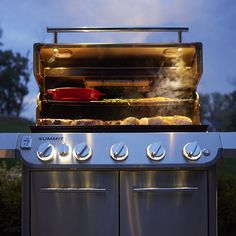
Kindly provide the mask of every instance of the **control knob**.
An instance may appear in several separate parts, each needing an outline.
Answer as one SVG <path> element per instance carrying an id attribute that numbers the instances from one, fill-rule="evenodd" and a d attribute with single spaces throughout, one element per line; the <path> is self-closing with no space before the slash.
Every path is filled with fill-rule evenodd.
<path id="1" fill-rule="evenodd" d="M 111 146 L 110 151 L 110 155 L 114 160 L 119 161 L 125 160 L 128 156 L 128 149 L 126 145 L 122 142 L 118 143 L 117 143 Z"/>
<path id="2" fill-rule="evenodd" d="M 200 157 L 202 153 L 202 152 L 200 148 L 200 147 L 196 141 L 194 142 L 190 142 L 186 144 L 183 148 L 183 154 L 187 159 L 192 160 L 198 160 Z"/>
<path id="3" fill-rule="evenodd" d="M 150 159 L 159 161 L 160 160 L 164 158 L 165 154 L 165 150 L 161 142 L 157 142 L 152 144 L 151 144 L 148 146 L 146 152 L 147 150 L 147 155 Z"/>
<path id="4" fill-rule="evenodd" d="M 48 142 L 46 143 L 42 143 L 38 148 L 37 153 L 37 157 L 42 161 L 47 161 L 52 160 L 55 156 L 56 152 L 54 147 L 53 146 L 53 145 Z"/>
<path id="5" fill-rule="evenodd" d="M 88 160 L 92 155 L 92 150 L 90 146 L 88 145 L 86 144 L 88 143 L 82 142 L 84 143 L 80 143 L 75 146 L 73 151 L 73 155 L 77 160 L 82 161 Z"/>
<path id="6" fill-rule="evenodd" d="M 64 143 L 62 143 L 59 147 L 59 154 L 61 157 L 65 157 L 70 153 L 70 149 L 68 145 Z"/>

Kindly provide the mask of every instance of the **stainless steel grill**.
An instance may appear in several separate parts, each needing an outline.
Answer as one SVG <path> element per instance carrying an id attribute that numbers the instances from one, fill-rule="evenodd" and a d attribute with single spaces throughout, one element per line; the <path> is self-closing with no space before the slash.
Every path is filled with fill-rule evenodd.
<path id="1" fill-rule="evenodd" d="M 23 165 L 23 230 L 22 235 L 79 235 L 150 235 L 154 234 L 165 235 L 217 235 L 216 194 L 216 176 L 215 169 L 217 158 L 224 156 L 231 156 L 236 154 L 236 144 L 230 141 L 235 137 L 235 133 L 208 133 L 204 132 L 190 133 L 155 133 L 63 133 L 1 134 L 1 157 L 10 157 L 15 156 L 22 159 Z"/>
<path id="2" fill-rule="evenodd" d="M 34 71 L 40 89 L 37 108 L 37 126 L 33 127 L 31 134 L 1 134 L 0 157 L 10 157 L 15 156 L 21 159 L 23 164 L 23 221 L 22 236 L 61 236 L 70 235 L 99 236 L 188 235 L 217 236 L 216 165 L 217 158 L 236 154 L 235 133 L 209 133 L 204 126 L 200 125 L 199 102 L 196 88 L 202 72 L 201 44 L 197 43 L 183 44 L 181 35 L 187 28 L 136 28 L 132 29 L 124 28 L 73 28 L 71 29 L 48 29 L 49 32 L 54 32 L 54 44 L 35 44 Z M 58 32 L 91 31 L 101 31 L 138 31 L 157 31 L 168 30 L 178 32 L 179 42 L 175 44 L 108 44 L 58 44 L 57 37 Z M 173 63 L 180 50 L 185 70 L 190 70 L 191 86 L 182 86 L 180 90 L 182 95 L 176 100 L 140 103 L 146 94 L 154 91 L 156 82 L 169 81 L 163 74 L 166 66 L 168 70 L 176 69 Z M 93 87 L 106 94 L 108 101 L 54 101 L 48 94 L 48 89 L 63 88 L 65 87 Z M 122 119 L 131 115 L 139 119 L 146 117 L 183 115 L 192 119 L 192 125 L 167 125 L 163 126 L 151 125 L 104 125 L 110 119 Z M 54 123 L 50 126 L 40 123 L 42 119 L 63 119 L 67 120 L 84 119 L 101 119 L 102 125 L 64 126 Z M 127 89 L 129 97 L 119 103 L 113 101 L 115 95 L 121 97 Z M 183 81 L 178 77 L 178 82 Z"/>

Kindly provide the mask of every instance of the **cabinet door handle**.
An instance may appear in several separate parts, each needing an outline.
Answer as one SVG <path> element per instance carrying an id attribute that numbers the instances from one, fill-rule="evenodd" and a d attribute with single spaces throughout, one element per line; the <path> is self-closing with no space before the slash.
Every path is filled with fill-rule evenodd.
<path id="1" fill-rule="evenodd" d="M 145 187 L 143 188 L 139 187 L 135 187 L 134 189 L 133 187 L 133 192 L 190 192 L 197 191 L 198 189 L 198 187 Z"/>
<path id="2" fill-rule="evenodd" d="M 50 192 L 61 193 L 101 193 L 106 192 L 106 189 L 104 188 L 68 188 L 56 187 L 54 188 L 41 188 L 40 190 L 41 192 L 45 192 L 50 193 Z"/>

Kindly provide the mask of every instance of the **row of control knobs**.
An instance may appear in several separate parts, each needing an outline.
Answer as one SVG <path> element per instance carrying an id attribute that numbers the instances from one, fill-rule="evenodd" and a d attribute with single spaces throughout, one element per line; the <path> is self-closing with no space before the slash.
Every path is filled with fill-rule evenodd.
<path id="1" fill-rule="evenodd" d="M 43 161 L 47 161 L 51 160 L 55 157 L 56 153 L 56 151 L 53 145 L 49 143 L 44 143 L 40 145 L 37 151 L 37 155 L 39 159 Z M 80 143 L 74 147 L 73 154 L 73 156 L 77 159 L 82 161 L 85 160 L 89 159 L 92 155 L 92 150 L 90 146 L 85 143 Z M 58 152 L 61 157 L 65 157 L 69 155 L 70 153 L 70 148 L 67 144 L 63 143 L 61 144 L 60 144 Z"/>
<path id="2" fill-rule="evenodd" d="M 187 159 L 192 160 L 198 160 L 202 154 L 206 156 L 210 155 L 210 151 L 206 149 L 202 150 L 201 149 L 197 142 L 191 142 L 186 144 L 183 148 L 183 154 Z M 124 143 L 120 142 L 115 144 L 111 146 L 110 151 L 110 155 L 113 160 L 120 161 L 125 160 L 128 156 L 128 147 Z M 92 149 L 87 143 L 83 142 L 76 145 L 73 150 L 73 155 L 77 160 L 82 161 L 88 160 L 92 155 Z M 146 150 L 147 155 L 150 159 L 158 161 L 164 158 L 166 154 L 165 150 L 161 142 L 157 142 L 149 145 Z M 44 143 L 39 146 L 37 151 L 37 155 L 40 160 L 44 161 L 48 161 L 53 159 L 56 155 L 56 151 L 53 145 L 49 143 Z M 70 148 L 67 144 L 63 143 L 59 145 L 58 154 L 62 157 L 67 157 L 70 153 Z"/>

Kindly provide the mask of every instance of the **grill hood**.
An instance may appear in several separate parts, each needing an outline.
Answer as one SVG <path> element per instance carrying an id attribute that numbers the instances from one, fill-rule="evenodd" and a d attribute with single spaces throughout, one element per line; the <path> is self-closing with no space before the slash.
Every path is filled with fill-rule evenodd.
<path id="1" fill-rule="evenodd" d="M 159 87 L 155 85 L 161 84 L 159 89 L 167 91 L 171 89 L 171 86 L 176 85 L 178 89 L 183 89 L 193 93 L 196 89 L 202 73 L 202 43 L 170 43 L 168 44 L 34 44 L 34 74 L 41 92 L 47 88 L 62 87 L 118 87 L 138 87 L 147 91 Z"/>
<path id="2" fill-rule="evenodd" d="M 150 119 L 150 126 L 152 117 L 161 116 L 170 116 L 170 120 L 176 115 L 185 116 L 191 119 L 194 124 L 200 124 L 199 105 L 199 98 L 196 91 L 202 72 L 202 43 L 182 43 L 181 32 L 187 32 L 187 28 L 83 28 L 56 28 L 47 30 L 54 33 L 54 43 L 50 44 L 38 43 L 34 45 L 34 74 L 40 90 L 37 102 L 37 124 L 46 124 L 49 120 L 57 123 L 57 119 L 65 119 L 66 124 L 72 120 L 77 126 L 81 119 L 90 119 L 104 122 L 115 121 L 111 124 L 131 117 L 138 119 L 146 118 Z M 178 43 L 92 43 L 57 43 L 57 33 L 80 32 L 95 32 L 101 32 L 107 31 L 116 32 L 178 32 Z M 87 101 L 77 100 L 71 97 L 70 91 L 81 91 L 81 88 L 101 94 L 99 98 Z M 64 90 L 68 96 L 63 100 L 55 98 L 49 91 L 59 92 Z"/>

